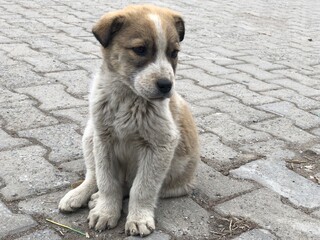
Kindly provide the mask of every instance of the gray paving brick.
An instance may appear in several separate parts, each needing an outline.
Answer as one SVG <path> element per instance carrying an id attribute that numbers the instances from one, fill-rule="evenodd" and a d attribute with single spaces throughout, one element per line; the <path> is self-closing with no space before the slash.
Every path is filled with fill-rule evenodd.
<path id="1" fill-rule="evenodd" d="M 232 80 L 232 81 L 240 83 L 247 86 L 249 90 L 254 91 L 264 91 L 276 89 L 280 88 L 280 86 L 273 84 L 267 83 L 256 78 L 250 76 L 250 75 L 243 73 L 233 73 L 235 74 L 222 75 L 221 77 Z"/>
<path id="2" fill-rule="evenodd" d="M 1 214 L 0 223 L 0 238 L 3 239 L 9 235 L 25 231 L 37 225 L 37 224 L 31 217 L 27 215 L 17 214 L 12 213 L 0 200 L 0 216 Z"/>
<path id="3" fill-rule="evenodd" d="M 275 234 L 281 239 L 304 240 L 314 239 L 313 240 L 319 239 L 320 235 L 320 231 L 318 227 L 320 223 L 320 221 L 315 219 L 300 211 L 282 203 L 279 195 L 265 189 L 260 189 L 225 202 L 216 206 L 215 210 L 224 215 L 234 215 L 245 218 L 254 222 L 255 222 L 265 229 L 269 230 Z"/>
<path id="4" fill-rule="evenodd" d="M 89 74 L 93 74 L 97 72 L 98 69 L 101 65 L 101 59 L 87 59 L 83 60 L 84 59 L 80 60 L 71 60 L 67 62 L 70 63 L 80 67 L 87 71 L 88 71 Z M 98 49 L 94 52 L 99 53 Z"/>
<path id="5" fill-rule="evenodd" d="M 0 129 L 0 150 L 13 148 L 15 147 L 19 147 L 27 145 L 31 144 L 30 143 L 28 140 L 24 139 L 11 137 L 9 134 L 4 131 Z"/>
<path id="6" fill-rule="evenodd" d="M 209 213 L 189 198 L 185 197 L 174 199 L 165 199 L 160 201 L 156 210 L 158 225 L 162 227 L 168 231 L 175 236 L 180 237 L 191 238 L 203 238 L 209 236 L 209 228 L 208 223 L 209 217 Z"/>
<path id="7" fill-rule="evenodd" d="M 8 66 L 0 66 L 0 79 L 5 79 L 5 81 L 0 80 L 0 85 L 2 85 L 8 88 L 13 88 L 29 86 L 34 85 L 45 84 L 49 81 L 36 73 L 32 71 L 32 66 L 31 66 L 26 63 L 19 62 L 19 64 L 18 65 Z"/>
<path id="8" fill-rule="evenodd" d="M 311 130 L 312 134 L 319 136 L 320 136 L 320 128 L 315 128 L 317 129 L 313 129 L 312 132 Z"/>
<path id="9" fill-rule="evenodd" d="M 225 176 L 204 163 L 201 162 L 198 167 L 197 175 L 197 189 L 198 189 L 212 200 L 217 201 L 224 199 L 231 196 L 234 196 L 242 192 L 250 190 L 254 188 L 253 184 L 248 182 L 232 179 L 232 178 Z"/>
<path id="10" fill-rule="evenodd" d="M 87 102 L 82 100 L 77 99 L 73 97 L 64 91 L 64 86 L 63 86 L 59 84 L 54 84 L 50 85 L 44 85 L 32 87 L 24 88 L 19 88 L 15 90 L 18 92 L 28 94 L 35 98 L 40 102 L 42 103 L 39 107 L 42 109 L 46 110 L 50 110 L 62 108 L 68 108 L 78 106 L 82 106 L 87 105 Z M 59 96 L 59 98 L 56 97 Z"/>
<path id="11" fill-rule="evenodd" d="M 218 98 L 207 100 L 202 100 L 198 102 L 196 102 L 196 104 L 201 106 L 210 107 L 220 112 L 228 113 L 232 118 L 232 119 L 242 123 L 250 123 L 259 121 L 264 120 L 270 118 L 274 116 L 273 114 L 266 113 L 253 108 L 248 106 L 241 103 L 236 99 L 231 97 L 227 97 L 223 96 Z"/>
<path id="12" fill-rule="evenodd" d="M 233 239 L 234 240 L 276 240 L 279 239 L 268 231 L 264 229 L 254 229 L 249 231 L 248 231 Z"/>
<path id="13" fill-rule="evenodd" d="M 37 139 L 40 142 L 51 149 L 49 156 L 49 160 L 54 162 L 58 162 L 77 159 L 82 156 L 81 145 L 81 136 L 75 131 L 79 128 L 73 124 L 60 124 L 58 125 L 22 131 L 18 132 L 19 136 L 24 137 Z"/>
<path id="14" fill-rule="evenodd" d="M 312 87 L 310 86 L 313 86 L 319 84 L 319 81 L 310 77 L 301 74 L 291 69 L 289 70 L 285 69 L 287 70 L 281 70 L 271 71 L 274 73 L 283 75 L 283 76 L 296 81 L 304 85 Z"/>
<path id="15" fill-rule="evenodd" d="M 32 101 L 21 101 L 19 102 L 9 103 L 4 107 L 0 109 L 0 115 L 6 122 L 5 126 L 7 130 L 17 131 L 30 128 L 34 128 L 56 124 L 59 121 L 52 117 L 45 114 L 32 105 L 35 103 Z M 2 105 L 0 102 L 0 106 Z"/>
<path id="16" fill-rule="evenodd" d="M 77 123 L 81 126 L 84 127 L 86 124 L 88 120 L 88 107 L 80 107 L 76 108 L 66 109 L 52 111 L 52 114 L 58 117 L 65 117 Z M 82 128 L 81 130 L 83 130 Z"/>
<path id="17" fill-rule="evenodd" d="M 23 94 L 15 93 L 4 88 L 0 88 L 0 107 L 6 106 L 14 102 L 17 102 L 28 99 L 28 97 L 27 96 Z"/>
<path id="18" fill-rule="evenodd" d="M 70 162 L 65 162 L 59 165 L 59 168 L 63 169 L 64 171 L 80 173 L 84 174 L 85 172 L 85 164 L 83 159 L 77 159 L 79 160 L 68 161 Z"/>
<path id="19" fill-rule="evenodd" d="M 226 68 L 218 65 L 212 62 L 212 60 L 202 59 L 196 59 L 189 62 L 188 63 L 188 64 L 204 70 L 208 73 L 213 75 L 217 75 L 228 74 L 238 72 L 235 70 Z"/>
<path id="20" fill-rule="evenodd" d="M 33 70 L 36 72 L 41 72 L 39 73 L 56 71 L 71 70 L 75 70 L 76 68 L 77 67 L 71 64 L 66 64 L 60 61 L 54 57 L 48 56 L 40 55 L 35 58 L 36 57 L 29 57 L 29 56 L 19 58 L 21 59 L 33 66 Z"/>
<path id="21" fill-rule="evenodd" d="M 294 90 L 300 94 L 307 97 L 320 95 L 320 90 L 314 89 L 312 88 L 297 82 L 289 79 L 278 79 L 274 80 L 270 80 L 271 83 L 277 84 L 286 88 Z"/>
<path id="22" fill-rule="evenodd" d="M 237 169 L 230 171 L 231 176 L 240 178 L 253 180 L 258 182 L 264 186 L 269 188 L 284 197 L 297 206 L 308 208 L 314 208 L 320 206 L 320 201 L 318 197 L 317 197 L 320 192 L 320 186 L 313 182 L 288 169 L 286 165 L 285 161 L 279 161 L 279 159 L 264 159 L 251 162 L 244 165 Z"/>
<path id="23" fill-rule="evenodd" d="M 215 77 L 208 74 L 204 71 L 198 68 L 193 68 L 189 69 L 186 69 L 178 71 L 178 75 L 181 75 L 182 77 L 183 78 L 192 79 L 197 81 L 199 85 L 203 86 L 207 86 L 220 85 L 225 84 L 232 83 L 232 81 L 224 79 L 220 77 Z"/>
<path id="24" fill-rule="evenodd" d="M 78 70 L 74 71 L 61 71 L 53 73 L 48 73 L 44 75 L 49 78 L 54 80 L 54 81 L 65 85 L 68 87 L 67 90 L 70 93 L 77 95 L 88 94 L 89 88 L 89 82 L 92 81 L 89 77 L 86 71 L 82 70 Z"/>
<path id="25" fill-rule="evenodd" d="M 0 190 L 0 192 L 6 200 L 20 199 L 24 197 L 36 194 L 40 194 L 47 191 L 68 185 L 70 180 L 73 181 L 77 178 L 75 174 L 60 172 L 44 159 L 43 156 L 46 152 L 44 149 L 38 146 L 31 146 L 15 150 L 0 152 L 0 160 L 1 162 L 0 177 L 5 180 L 6 186 Z"/>
<path id="26" fill-rule="evenodd" d="M 19 238 L 16 239 L 19 240 L 34 240 L 38 239 L 45 240 L 60 240 L 61 238 L 56 232 L 50 229 L 46 229 L 44 230 L 39 230 L 35 232 Z"/>
<path id="27" fill-rule="evenodd" d="M 214 47 L 210 47 L 210 51 L 212 51 L 227 57 L 235 57 L 240 56 L 245 54 L 237 52 L 236 52 L 225 48 L 220 46 L 212 46 Z"/>
<path id="28" fill-rule="evenodd" d="M 235 58 L 255 65 L 259 68 L 267 71 L 269 70 L 280 69 L 284 68 L 284 66 L 279 64 L 277 64 L 270 62 L 264 60 L 256 56 L 238 56 Z"/>
<path id="29" fill-rule="evenodd" d="M 320 124 L 320 117 L 318 117 L 305 111 L 298 109 L 294 104 L 286 102 L 277 102 L 275 103 L 267 104 L 257 107 L 260 109 L 276 114 L 280 116 L 284 116 L 293 121 L 294 124 L 303 129 L 307 129 L 319 126 Z"/>
<path id="30" fill-rule="evenodd" d="M 250 129 L 251 128 L 261 131 L 267 132 L 279 138 L 292 143 L 297 144 L 303 144 L 312 141 L 316 140 L 316 138 L 310 134 L 294 126 L 292 122 L 290 120 L 282 118 L 278 118 L 276 119 L 268 120 L 258 123 L 250 125 Z"/>
<path id="31" fill-rule="evenodd" d="M 232 120 L 231 120 L 229 116 L 225 114 L 220 114 L 212 114 L 202 118 L 198 121 L 201 127 L 206 130 L 214 133 L 221 137 L 223 141 L 227 141 L 227 142 L 243 144 L 247 142 L 254 142 L 266 140 L 271 136 L 266 133 L 249 129 L 243 126 L 238 124 Z"/>
<path id="32" fill-rule="evenodd" d="M 257 66 L 250 64 L 241 64 L 237 65 L 231 65 L 227 67 L 232 68 L 249 74 L 261 80 L 266 80 L 278 78 L 282 75 L 274 74 L 273 74 L 257 67 Z"/>
<path id="33" fill-rule="evenodd" d="M 144 237 L 144 239 L 149 240 L 168 240 L 172 239 L 171 236 L 165 233 L 157 231 L 154 232 L 150 235 L 146 237 Z M 124 238 L 124 240 L 139 240 L 142 238 L 140 237 L 131 236 L 129 237 Z"/>
<path id="34" fill-rule="evenodd" d="M 219 165 L 223 165 L 227 164 L 231 162 L 233 158 L 237 157 L 238 153 L 230 147 L 227 146 L 222 143 L 219 137 L 214 134 L 210 133 L 202 133 L 204 134 L 200 134 L 200 136 L 201 156 L 205 157 L 207 159 L 214 159 L 217 164 Z"/>
<path id="35" fill-rule="evenodd" d="M 219 92 L 210 91 L 206 89 L 196 85 L 194 83 L 192 80 L 177 80 L 176 83 L 175 87 L 177 92 L 181 94 L 188 102 L 191 102 L 203 99 L 213 98 L 214 97 L 220 96 L 223 94 Z M 192 91 L 189 90 L 192 89 Z"/>
<path id="36" fill-rule="evenodd" d="M 273 102 L 277 101 L 277 99 L 272 97 L 268 97 L 247 89 L 245 85 L 239 84 L 231 84 L 227 85 L 214 87 L 211 87 L 212 90 L 223 92 L 235 97 L 241 100 L 244 104 L 251 105 L 255 105 Z"/>
<path id="37" fill-rule="evenodd" d="M 47 194 L 27 199 L 19 202 L 18 205 L 19 209 L 27 214 L 42 215 L 54 221 L 70 226 L 77 227 L 81 226 L 82 228 L 86 221 L 87 216 L 88 212 L 88 209 L 81 209 L 71 214 L 64 214 L 60 213 L 58 209 L 58 205 L 60 200 L 70 189 L 66 191 L 61 191 Z"/>
<path id="38" fill-rule="evenodd" d="M 264 92 L 261 94 L 266 94 L 266 95 L 275 97 L 285 101 L 291 102 L 297 105 L 299 108 L 307 110 L 315 108 L 320 107 L 320 102 L 304 96 L 299 94 L 296 92 L 292 90 L 288 89 L 281 89 L 277 90 Z"/>
<path id="39" fill-rule="evenodd" d="M 262 156 L 265 156 L 271 159 L 275 159 L 284 160 L 293 159 L 296 155 L 296 154 L 288 149 L 287 148 L 286 142 L 279 140 L 272 139 L 265 142 L 260 142 L 252 144 L 245 144 L 238 149 L 247 152 L 249 152 L 258 154 Z"/>

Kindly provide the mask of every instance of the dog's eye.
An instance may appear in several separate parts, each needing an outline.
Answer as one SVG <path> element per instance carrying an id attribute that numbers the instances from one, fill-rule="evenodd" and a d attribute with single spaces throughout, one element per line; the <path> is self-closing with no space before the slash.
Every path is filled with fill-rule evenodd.
<path id="1" fill-rule="evenodd" d="M 171 52 L 171 58 L 176 58 L 178 56 L 178 52 L 180 51 L 177 50 L 175 50 Z"/>
<path id="2" fill-rule="evenodd" d="M 142 56 L 146 56 L 147 54 L 147 48 L 144 46 L 140 46 L 138 47 L 133 47 L 132 49 L 137 55 Z"/>

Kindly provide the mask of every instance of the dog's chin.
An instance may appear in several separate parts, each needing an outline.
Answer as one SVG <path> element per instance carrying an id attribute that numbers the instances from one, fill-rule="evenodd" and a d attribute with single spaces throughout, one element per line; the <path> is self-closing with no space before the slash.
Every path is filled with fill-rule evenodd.
<path id="1" fill-rule="evenodd" d="M 142 96 L 145 98 L 150 101 L 163 101 L 170 98 L 173 94 L 173 93 L 171 90 L 169 93 L 165 94 L 157 93 L 158 94 L 153 94 L 146 96 Z"/>

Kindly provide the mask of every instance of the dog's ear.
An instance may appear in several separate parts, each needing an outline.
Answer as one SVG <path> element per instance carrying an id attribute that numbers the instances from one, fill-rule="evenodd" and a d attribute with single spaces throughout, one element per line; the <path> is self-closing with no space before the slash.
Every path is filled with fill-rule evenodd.
<path id="1" fill-rule="evenodd" d="M 116 33 L 120 30 L 123 25 L 125 21 L 125 17 L 115 12 L 114 13 L 110 13 L 106 14 L 93 26 L 92 31 L 92 32 L 96 38 L 101 44 L 105 49 L 109 44 Z"/>
<path id="2" fill-rule="evenodd" d="M 185 26 L 184 21 L 181 16 L 174 16 L 175 24 L 179 37 L 179 39 L 180 43 L 184 38 L 185 32 Z"/>

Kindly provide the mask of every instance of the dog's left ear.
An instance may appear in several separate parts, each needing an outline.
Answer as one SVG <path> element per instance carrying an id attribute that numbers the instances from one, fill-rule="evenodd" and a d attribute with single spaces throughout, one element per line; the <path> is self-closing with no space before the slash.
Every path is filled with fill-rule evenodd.
<path id="1" fill-rule="evenodd" d="M 184 21 L 181 16 L 174 16 L 175 24 L 177 31 L 179 35 L 179 39 L 180 43 L 184 38 L 185 32 L 185 26 Z"/>
<path id="2" fill-rule="evenodd" d="M 92 32 L 96 38 L 101 44 L 104 48 L 108 47 L 112 39 L 116 33 L 120 30 L 124 23 L 125 19 L 125 17 L 116 12 L 112 12 L 112 13 L 105 14 L 92 28 Z"/>

